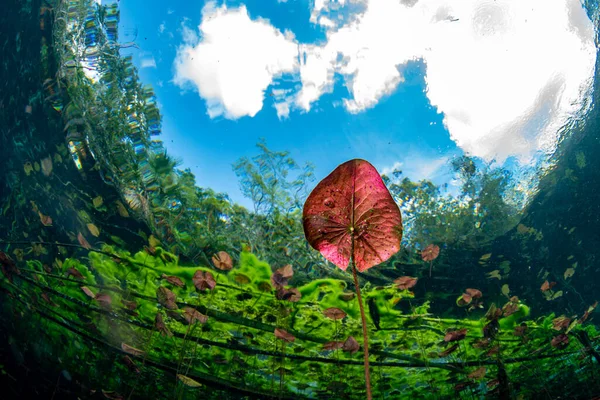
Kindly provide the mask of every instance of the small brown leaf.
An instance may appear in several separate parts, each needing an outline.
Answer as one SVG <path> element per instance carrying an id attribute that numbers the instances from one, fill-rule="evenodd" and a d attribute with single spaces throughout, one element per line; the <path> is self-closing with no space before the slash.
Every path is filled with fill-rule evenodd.
<path id="1" fill-rule="evenodd" d="M 45 215 L 38 211 L 38 213 L 41 223 L 45 226 L 52 226 L 53 222 L 52 218 L 49 216 Z"/>
<path id="2" fill-rule="evenodd" d="M 515 336 L 521 337 L 524 336 L 527 330 L 527 325 L 523 324 L 520 325 L 515 327 L 514 332 L 513 332 Z"/>
<path id="3" fill-rule="evenodd" d="M 108 391 L 102 390 L 102 395 L 103 393 L 104 397 L 110 400 L 124 400 L 125 398 L 121 395 L 118 393 L 114 391 Z"/>
<path id="4" fill-rule="evenodd" d="M 429 262 L 434 260 L 438 257 L 440 250 L 439 246 L 438 246 L 434 244 L 430 244 L 422 251 L 421 256 L 423 260 L 424 261 Z"/>
<path id="5" fill-rule="evenodd" d="M 563 316 L 562 316 L 555 318 L 552 322 L 554 331 L 555 330 L 560 331 L 560 330 L 568 328 L 571 322 L 570 318 Z"/>
<path id="6" fill-rule="evenodd" d="M 417 282 L 417 278 L 407 276 L 403 276 L 398 278 L 394 280 L 394 284 L 396 284 L 398 289 L 403 290 L 409 289 L 415 286 Z"/>
<path id="7" fill-rule="evenodd" d="M 497 345 L 493 347 L 485 354 L 488 356 L 492 356 L 498 354 L 499 352 L 500 347 Z"/>
<path id="8" fill-rule="evenodd" d="M 89 223 L 88 222 L 87 227 L 89 231 L 94 237 L 98 237 L 100 235 L 100 231 L 97 226 L 91 223 Z"/>
<path id="9" fill-rule="evenodd" d="M 137 307 L 137 303 L 133 301 L 130 301 L 122 299 L 121 302 L 125 308 L 131 311 L 135 310 Z"/>
<path id="10" fill-rule="evenodd" d="M 166 288 L 161 286 L 157 290 L 157 298 L 159 303 L 166 308 L 170 310 L 174 310 L 178 308 L 176 301 L 176 297 L 173 292 Z"/>
<path id="11" fill-rule="evenodd" d="M 67 269 L 67 278 L 70 276 L 72 276 L 77 279 L 84 279 L 84 277 L 81 272 L 76 269 L 72 267 L 71 267 Z"/>
<path id="12" fill-rule="evenodd" d="M 327 317 L 333 320 L 337 320 L 342 319 L 348 315 L 342 310 L 338 308 L 332 307 L 323 311 L 323 314 Z"/>
<path id="13" fill-rule="evenodd" d="M 360 346 L 356 340 L 356 339 L 351 336 L 349 336 L 342 346 L 342 349 L 344 352 L 348 352 L 352 354 L 358 351 L 360 347 Z"/>
<path id="14" fill-rule="evenodd" d="M 91 245 L 89 243 L 81 233 L 82 232 L 78 232 L 78 234 L 77 238 L 80 245 L 88 250 L 91 249 Z"/>
<path id="15" fill-rule="evenodd" d="M 41 160 L 41 163 L 42 171 L 45 176 L 49 176 L 51 173 L 53 168 L 51 155 Z"/>
<path id="16" fill-rule="evenodd" d="M 291 264 L 288 264 L 276 270 L 275 273 L 279 274 L 280 275 L 284 278 L 288 279 L 292 277 L 293 275 L 293 268 Z"/>
<path id="17" fill-rule="evenodd" d="M 181 278 L 174 276 L 167 276 L 166 274 L 162 274 L 161 279 L 163 279 L 173 285 L 181 288 L 185 287 L 185 284 Z"/>
<path id="18" fill-rule="evenodd" d="M 219 251 L 219 252 L 214 255 L 213 254 L 212 260 L 213 264 L 217 269 L 227 271 L 227 270 L 231 270 L 233 266 L 233 262 L 231 257 L 227 252 L 223 251 Z"/>
<path id="19" fill-rule="evenodd" d="M 459 341 L 465 339 L 467 333 L 467 329 L 463 328 L 456 331 L 452 331 L 447 333 L 444 338 L 444 341 L 448 342 Z"/>
<path id="20" fill-rule="evenodd" d="M 139 349 L 133 347 L 125 343 L 121 343 L 121 348 L 124 352 L 134 356 L 142 356 L 146 353 L 145 352 Z"/>
<path id="21" fill-rule="evenodd" d="M 557 336 L 552 339 L 551 344 L 554 347 L 559 349 L 563 349 L 567 347 L 569 343 L 569 340 L 567 335 L 563 333 Z"/>
<path id="22" fill-rule="evenodd" d="M 279 287 L 276 292 L 276 298 L 279 300 L 284 300 L 292 302 L 297 302 L 301 299 L 301 295 L 300 291 L 296 288 L 292 288 L 288 289 L 281 287 Z"/>
<path id="23" fill-rule="evenodd" d="M 472 298 L 470 294 L 464 293 L 458 298 L 456 303 L 459 307 L 463 307 L 468 305 L 471 304 L 472 300 Z"/>
<path id="24" fill-rule="evenodd" d="M 442 352 L 440 353 L 440 357 L 446 357 L 450 354 L 457 350 L 459 346 L 458 343 L 451 346 Z"/>
<path id="25" fill-rule="evenodd" d="M 190 307 L 184 307 L 183 310 L 183 316 L 187 322 L 190 325 L 196 322 L 196 321 L 202 324 L 206 323 L 209 317 L 203 314 L 202 314 L 198 311 L 197 310 Z"/>
<path id="26" fill-rule="evenodd" d="M 128 356 L 124 356 L 123 359 L 123 361 L 125 364 L 130 370 L 131 371 L 136 373 L 140 373 L 140 371 L 137 367 L 134 361 Z"/>
<path id="27" fill-rule="evenodd" d="M 95 298 L 96 295 L 87 287 L 84 286 L 80 288 L 87 296 L 91 298 Z"/>
<path id="28" fill-rule="evenodd" d="M 468 378 L 476 380 L 481 379 L 486 375 L 487 370 L 485 367 L 481 367 L 472 372 L 468 375 Z"/>
<path id="29" fill-rule="evenodd" d="M 112 301 L 111 297 L 108 294 L 104 293 L 99 293 L 95 295 L 95 300 L 99 303 L 102 308 L 106 309 L 110 309 Z"/>
<path id="30" fill-rule="evenodd" d="M 284 341 L 289 342 L 289 343 L 294 342 L 295 338 L 293 335 L 282 329 L 276 328 L 274 332 L 275 337 Z"/>
<path id="31" fill-rule="evenodd" d="M 517 311 L 519 307 L 518 303 L 509 302 L 505 304 L 502 309 L 503 312 L 505 317 L 507 317 L 513 314 Z"/>
<path id="32" fill-rule="evenodd" d="M 216 286 L 216 282 L 212 273 L 208 271 L 197 270 L 193 276 L 193 282 L 197 290 L 202 291 L 207 289 L 212 290 Z"/>
<path id="33" fill-rule="evenodd" d="M 323 345 L 323 350 L 326 351 L 336 350 L 342 348 L 344 344 L 344 342 L 338 341 L 332 341 L 328 342 Z"/>
<path id="34" fill-rule="evenodd" d="M 160 312 L 156 314 L 155 321 L 155 326 L 162 336 L 166 336 L 171 337 L 173 336 L 172 332 L 167 328 L 164 322 L 164 320 L 161 313 Z"/>
<path id="35" fill-rule="evenodd" d="M 237 283 L 242 284 L 247 284 L 251 282 L 250 278 L 247 276 L 241 273 L 236 273 L 234 277 L 234 279 Z"/>

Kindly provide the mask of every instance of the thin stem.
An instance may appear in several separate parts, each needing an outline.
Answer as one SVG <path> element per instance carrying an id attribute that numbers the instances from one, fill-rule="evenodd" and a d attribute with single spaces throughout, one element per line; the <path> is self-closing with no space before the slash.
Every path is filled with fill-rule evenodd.
<path id="1" fill-rule="evenodd" d="M 368 400 L 372 400 L 370 377 L 369 366 L 368 339 L 368 334 L 367 329 L 366 320 L 358 278 L 355 264 L 354 260 L 353 249 L 353 239 L 352 242 L 351 263 L 356 292 L 360 310 L 364 343 L 364 363 L 365 377 L 367 397 Z"/>

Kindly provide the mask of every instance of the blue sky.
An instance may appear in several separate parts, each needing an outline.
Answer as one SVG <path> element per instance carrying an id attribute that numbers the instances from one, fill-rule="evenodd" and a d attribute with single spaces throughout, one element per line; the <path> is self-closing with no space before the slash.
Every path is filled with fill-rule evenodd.
<path id="1" fill-rule="evenodd" d="M 239 157 L 256 155 L 258 138 L 265 138 L 268 146 L 275 150 L 289 150 L 297 163 L 314 162 L 318 181 L 344 160 L 366 158 L 381 171 L 397 166 L 413 179 L 431 178 L 438 183 L 451 182 L 447 160 L 464 151 L 487 160 L 531 162 L 533 156 L 556 144 L 550 139 L 581 98 L 581 85 L 593 71 L 593 28 L 580 9 L 579 20 L 565 20 L 559 11 L 533 0 L 523 0 L 536 13 L 500 0 L 482 14 L 470 0 L 455 8 L 441 0 L 402 1 L 258 0 L 215 2 L 191 1 L 121 0 L 120 42 L 134 40 L 140 48 L 132 52 L 143 82 L 153 85 L 163 117 L 163 140 L 168 150 L 195 173 L 198 185 L 228 193 L 237 202 L 250 205 L 241 195 L 232 165 Z M 548 30 L 548 44 L 537 35 L 513 26 L 520 15 L 535 27 Z M 514 68 L 516 58 L 500 51 L 532 58 L 527 65 Z M 476 23 L 479 16 L 496 30 L 491 33 Z M 552 54 L 544 49 L 552 40 L 554 48 Z M 558 71 L 564 79 L 555 83 Z M 543 50 L 532 51 L 532 43 Z M 578 27 L 577 35 L 569 27 Z"/>

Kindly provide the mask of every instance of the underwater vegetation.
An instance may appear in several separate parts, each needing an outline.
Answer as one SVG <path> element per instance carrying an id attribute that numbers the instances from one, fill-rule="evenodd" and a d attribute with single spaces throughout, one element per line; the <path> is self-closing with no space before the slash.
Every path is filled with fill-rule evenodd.
<path id="1" fill-rule="evenodd" d="M 3 398 L 199 398 L 312 399 L 571 398 L 590 399 L 600 394 L 597 304 L 598 197 L 596 143 L 590 134 L 562 148 L 565 156 L 545 178 L 537 199 L 522 213 L 508 195 L 513 185 L 506 170 L 477 165 L 466 155 L 453 161 L 461 193 L 452 197 L 428 180 L 413 182 L 399 170 L 383 177 L 365 160 L 353 160 L 338 167 L 309 193 L 314 174 L 311 165 L 298 166 L 287 151 L 274 151 L 260 140 L 256 157 L 242 158 L 233 166 L 244 194 L 253 201 L 254 211 L 238 206 L 225 195 L 198 186 L 190 170 L 181 170 L 160 142 L 161 118 L 152 89 L 141 82 L 130 58 L 121 56 L 121 48 L 136 45 L 118 43 L 119 6 L 86 1 L 6 1 L 1 44 L 6 53 L 0 71 L 5 87 L 0 93 L 0 305 L 0 377 Z M 597 118 L 588 123 L 597 129 Z"/>

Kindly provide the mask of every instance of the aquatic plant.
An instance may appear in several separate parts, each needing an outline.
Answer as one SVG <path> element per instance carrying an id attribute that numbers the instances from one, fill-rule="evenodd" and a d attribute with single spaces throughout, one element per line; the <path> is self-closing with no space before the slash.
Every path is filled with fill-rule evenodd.
<path id="1" fill-rule="evenodd" d="M 376 169 L 368 161 L 356 159 L 342 164 L 320 182 L 307 198 L 303 212 L 303 225 L 307 241 L 327 259 L 344 271 L 350 264 L 360 311 L 363 330 L 365 378 L 368 399 L 372 399 L 369 367 L 368 334 L 363 303 L 357 274 L 385 261 L 399 250 L 402 234 L 402 223 L 400 211 L 387 189 Z"/>

